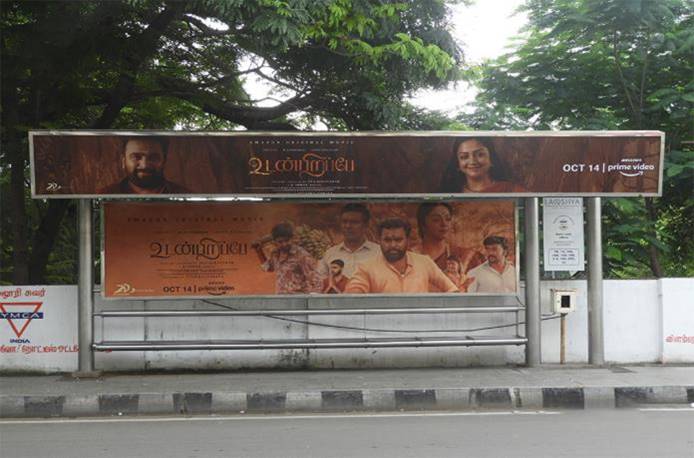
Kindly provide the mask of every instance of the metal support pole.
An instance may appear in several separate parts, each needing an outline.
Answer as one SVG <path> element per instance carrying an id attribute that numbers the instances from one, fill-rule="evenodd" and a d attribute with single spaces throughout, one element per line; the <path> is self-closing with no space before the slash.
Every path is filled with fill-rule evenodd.
<path id="1" fill-rule="evenodd" d="M 526 328 L 525 333 L 528 340 L 526 347 L 526 364 L 531 367 L 541 365 L 541 324 L 540 301 L 540 272 L 539 241 L 539 198 L 525 198 L 524 202 L 525 236 L 525 303 L 526 309 L 525 314 Z"/>
<path id="2" fill-rule="evenodd" d="M 93 274 L 93 238 L 92 201 L 88 199 L 79 199 L 79 225 L 78 294 L 78 333 L 79 355 L 79 375 L 86 375 L 94 372 L 94 354 L 92 349 L 93 335 L 93 287 L 94 283 Z"/>
<path id="3" fill-rule="evenodd" d="M 560 364 L 565 364 L 566 358 L 565 359 L 566 351 L 566 314 L 562 314 L 560 318 Z"/>
<path id="4" fill-rule="evenodd" d="M 605 361 L 604 354 L 603 302 L 603 277 L 602 254 L 601 213 L 601 197 L 587 198 L 587 243 L 588 247 L 587 254 L 588 272 L 587 295 L 588 300 L 589 340 L 589 364 L 604 365 Z"/>

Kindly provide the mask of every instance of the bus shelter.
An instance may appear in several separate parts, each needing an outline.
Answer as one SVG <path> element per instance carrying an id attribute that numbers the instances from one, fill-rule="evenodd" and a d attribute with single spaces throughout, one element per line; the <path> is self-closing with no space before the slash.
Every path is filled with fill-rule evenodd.
<path id="1" fill-rule="evenodd" d="M 30 132 L 32 197 L 79 199 L 79 372 L 94 372 L 94 351 L 147 351 L 373 348 L 524 345 L 526 365 L 540 365 L 540 197 L 586 197 L 589 363 L 603 365 L 601 197 L 661 195 L 664 133 L 649 131 L 568 132 L 367 132 L 353 133 L 89 131 L 34 131 Z M 94 339 L 94 321 L 129 317 L 162 318 L 208 317 L 214 319 L 269 317 L 290 321 L 317 317 L 430 315 L 509 314 L 515 317 L 513 336 L 418 335 L 414 337 L 352 338 L 339 337 L 245 340 L 232 336 L 221 338 L 120 340 Z M 221 298 L 247 298 L 260 306 L 201 310 L 126 310 L 94 311 L 94 200 L 101 204 L 101 292 L 103 299 L 201 300 L 213 305 Z M 262 299 L 305 299 L 307 307 L 262 307 Z M 490 298 L 516 297 L 518 304 L 491 305 Z M 520 287 L 520 272 L 526 280 L 523 294 Z M 310 307 L 311 300 L 331 306 Z M 517 227 L 522 206 L 523 228 Z M 567 249 L 556 256 L 573 256 Z"/>

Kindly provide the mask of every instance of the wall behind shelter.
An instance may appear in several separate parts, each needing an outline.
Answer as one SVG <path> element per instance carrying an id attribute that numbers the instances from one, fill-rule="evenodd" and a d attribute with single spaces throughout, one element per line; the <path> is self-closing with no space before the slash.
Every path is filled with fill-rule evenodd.
<path id="1" fill-rule="evenodd" d="M 330 316 L 303 315 L 283 319 L 260 317 L 115 318 L 95 319 L 95 340 L 212 340 L 216 339 L 271 340 L 355 338 L 373 337 L 490 335 L 511 337 L 515 332 L 515 314 L 426 314 L 422 315 Z M 278 350 L 148 352 L 124 352 L 96 353 L 96 368 L 107 371 L 192 369 L 196 370 L 336 368 L 497 366 L 524 363 L 524 346 L 382 349 Z M 605 358 L 608 363 L 694 363 L 694 278 L 652 280 L 604 280 L 604 316 Z M 0 287 L 4 314 L 0 324 L 0 372 L 69 372 L 77 369 L 77 286 Z M 551 315 L 550 289 L 574 289 L 578 290 L 576 310 L 567 316 L 566 351 L 567 363 L 586 363 L 588 359 L 588 311 L 585 281 L 544 281 L 541 286 L 542 332 L 542 359 L 544 363 L 558 363 L 560 345 L 559 320 Z M 405 307 L 473 305 L 517 305 L 516 297 L 463 297 L 459 298 L 321 298 L 233 299 L 216 301 L 227 307 L 250 309 L 294 309 L 343 307 Z M 96 293 L 95 310 L 113 310 L 216 309 L 212 305 L 193 300 L 123 301 L 105 301 Z M 14 297 L 18 287 L 38 291 L 46 287 L 45 298 L 32 298 Z M 6 310 L 31 312 L 36 305 L 12 306 L 16 302 L 41 303 L 40 315 L 7 315 Z M 473 330 L 491 326 L 503 327 L 479 332 Z"/>

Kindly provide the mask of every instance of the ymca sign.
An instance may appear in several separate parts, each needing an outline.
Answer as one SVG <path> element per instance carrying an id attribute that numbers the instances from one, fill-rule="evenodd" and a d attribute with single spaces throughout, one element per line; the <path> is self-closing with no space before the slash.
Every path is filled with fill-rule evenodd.
<path id="1" fill-rule="evenodd" d="M 77 287 L 73 285 L 65 286 L 42 286 L 0 286 L 0 371 L 32 370 L 51 372 L 65 372 L 76 370 L 78 349 L 77 324 Z"/>

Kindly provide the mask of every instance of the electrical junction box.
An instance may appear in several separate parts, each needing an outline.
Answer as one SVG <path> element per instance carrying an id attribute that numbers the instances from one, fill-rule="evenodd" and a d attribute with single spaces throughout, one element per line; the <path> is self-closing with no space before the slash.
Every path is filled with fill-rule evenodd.
<path id="1" fill-rule="evenodd" d="M 573 289 L 557 290 L 559 289 L 551 289 L 551 299 L 554 313 L 567 314 L 575 310 L 577 290 Z"/>

